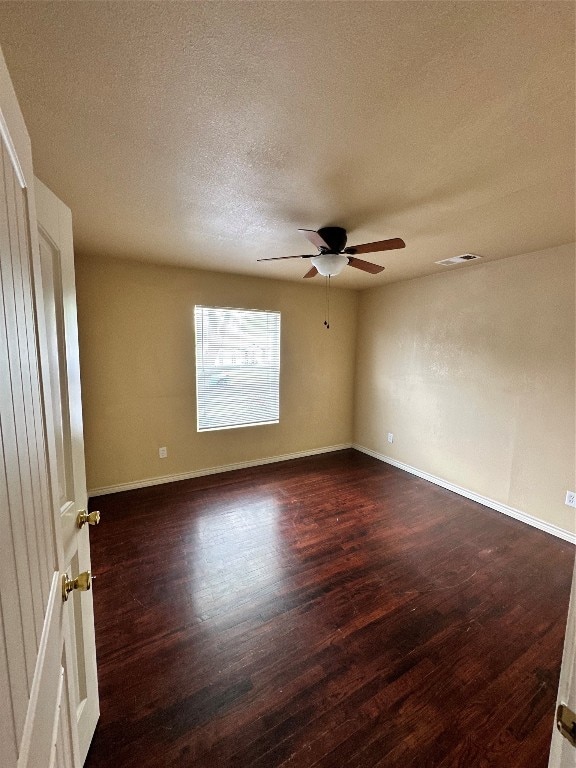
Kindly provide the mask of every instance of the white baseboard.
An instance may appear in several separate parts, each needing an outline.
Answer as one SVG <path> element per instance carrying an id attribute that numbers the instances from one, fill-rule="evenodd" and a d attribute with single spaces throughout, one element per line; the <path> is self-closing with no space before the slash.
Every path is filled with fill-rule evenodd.
<path id="1" fill-rule="evenodd" d="M 185 473 L 149 478 L 127 483 L 91 489 L 88 490 L 88 496 L 92 497 L 131 490 L 189 479 L 247 468 L 294 459 L 307 457 L 351 448 L 353 446 L 348 443 L 276 456 L 263 458 L 231 464 L 206 468 Z"/>
<path id="2" fill-rule="evenodd" d="M 381 461 L 403 470 L 460 495 L 536 528 L 571 543 L 576 545 L 576 534 L 554 525 L 502 503 L 468 490 L 416 468 L 393 459 L 387 456 L 360 445 L 352 444 L 354 449 L 371 456 Z"/>
<path id="3" fill-rule="evenodd" d="M 576 534 L 554 525 L 502 503 L 476 493 L 396 460 L 358 444 L 342 444 L 321 448 L 207 468 L 179 474 L 148 478 L 133 482 L 91 489 L 87 493 L 91 497 L 131 490 L 242 469 L 352 448 L 428 481 L 476 502 L 571 543 L 576 545 Z"/>

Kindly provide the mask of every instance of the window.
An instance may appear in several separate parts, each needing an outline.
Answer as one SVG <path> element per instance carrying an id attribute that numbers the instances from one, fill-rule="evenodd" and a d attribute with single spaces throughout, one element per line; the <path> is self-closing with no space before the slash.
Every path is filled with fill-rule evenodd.
<path id="1" fill-rule="evenodd" d="M 198 431 L 212 430 L 262 424 L 279 423 L 280 321 L 280 313 L 274 312 L 214 307 L 195 306 L 197 409 Z"/>

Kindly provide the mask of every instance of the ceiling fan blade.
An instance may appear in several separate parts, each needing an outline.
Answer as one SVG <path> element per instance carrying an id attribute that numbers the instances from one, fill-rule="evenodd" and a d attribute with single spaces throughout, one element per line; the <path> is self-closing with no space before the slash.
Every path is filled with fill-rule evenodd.
<path id="1" fill-rule="evenodd" d="M 385 269 L 383 266 L 378 265 L 353 257 L 349 257 L 348 265 L 366 272 L 373 274 L 377 274 L 381 272 Z"/>
<path id="2" fill-rule="evenodd" d="M 386 240 L 348 247 L 344 249 L 344 253 L 355 255 L 359 253 L 369 253 L 404 248 L 406 243 L 400 238 L 393 238 Z"/>
<path id="3" fill-rule="evenodd" d="M 330 247 L 319 234 L 319 233 L 313 230 L 299 229 L 299 230 L 312 244 L 318 248 L 325 248 L 330 250 Z"/>
<path id="4" fill-rule="evenodd" d="M 318 273 L 318 269 L 317 271 L 316 267 L 312 267 L 304 276 L 304 278 L 311 278 L 317 275 Z"/>
<path id="5" fill-rule="evenodd" d="M 312 255 L 294 255 L 296 256 L 279 257 L 263 258 L 255 260 L 258 261 L 279 260 L 285 259 L 304 258 L 311 258 L 314 256 Z"/>

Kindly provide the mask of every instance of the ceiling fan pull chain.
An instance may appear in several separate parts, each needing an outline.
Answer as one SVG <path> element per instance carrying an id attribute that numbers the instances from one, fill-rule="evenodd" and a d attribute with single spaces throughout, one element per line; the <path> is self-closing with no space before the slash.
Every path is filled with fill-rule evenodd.
<path id="1" fill-rule="evenodd" d="M 328 276 L 326 276 L 325 279 L 325 315 L 324 326 L 328 328 L 327 313 L 327 292 L 328 280 Z"/>
<path id="2" fill-rule="evenodd" d="M 330 328 L 329 319 L 330 321 L 330 275 L 326 276 L 325 285 L 326 289 L 325 294 L 325 319 L 324 324 L 327 330 Z"/>

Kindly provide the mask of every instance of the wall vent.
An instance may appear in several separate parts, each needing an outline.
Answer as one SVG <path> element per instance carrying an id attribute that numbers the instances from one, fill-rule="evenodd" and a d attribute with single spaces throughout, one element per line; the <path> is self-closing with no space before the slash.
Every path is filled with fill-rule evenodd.
<path id="1" fill-rule="evenodd" d="M 467 253 L 462 255 L 453 257 L 435 262 L 436 264 L 448 266 L 464 262 L 469 262 L 473 260 L 481 259 L 482 257 L 475 254 Z"/>

